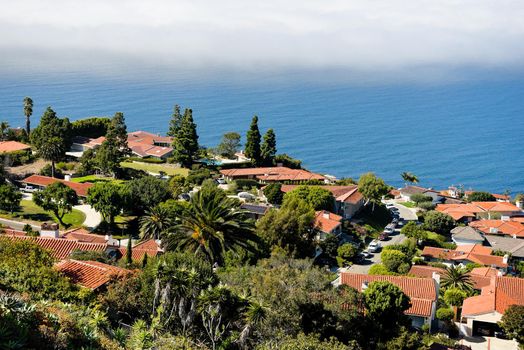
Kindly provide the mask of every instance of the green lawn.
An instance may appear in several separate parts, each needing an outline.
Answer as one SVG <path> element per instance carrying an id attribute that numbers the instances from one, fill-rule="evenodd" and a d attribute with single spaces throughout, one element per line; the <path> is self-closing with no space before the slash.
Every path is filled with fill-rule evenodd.
<path id="1" fill-rule="evenodd" d="M 171 176 L 176 175 L 180 175 L 187 176 L 189 171 L 188 169 L 175 167 L 170 164 L 158 164 L 135 162 L 122 162 L 119 164 L 123 167 L 139 170 L 143 170 L 144 171 L 158 174 L 161 171 L 165 172 L 166 174 Z"/>
<path id="2" fill-rule="evenodd" d="M 411 208 L 415 208 L 416 206 L 417 205 L 413 202 L 409 201 L 410 202 L 398 202 L 398 204 L 400 204 L 406 207 Z"/>
<path id="3" fill-rule="evenodd" d="M 110 177 L 106 177 L 99 175 L 85 175 L 87 176 L 79 177 L 75 177 L 71 178 L 71 182 L 82 183 L 89 182 L 93 183 L 100 182 L 106 182 L 110 181 L 117 182 L 121 182 L 124 180 L 114 179 Z"/>
<path id="4" fill-rule="evenodd" d="M 53 213 L 47 212 L 29 200 L 21 200 L 21 211 L 13 214 L 8 213 L 4 213 L 0 214 L 0 216 L 9 219 L 21 219 L 25 221 L 38 222 L 54 221 L 54 222 L 58 223 L 58 220 Z M 70 213 L 66 214 L 63 219 L 64 223 L 69 227 L 78 227 L 82 225 L 85 220 L 85 214 L 80 211 L 75 209 Z"/>

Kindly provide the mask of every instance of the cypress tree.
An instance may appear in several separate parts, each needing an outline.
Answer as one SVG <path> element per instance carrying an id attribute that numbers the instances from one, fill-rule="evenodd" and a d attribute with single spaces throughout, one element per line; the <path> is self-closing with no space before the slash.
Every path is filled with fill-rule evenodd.
<path id="1" fill-rule="evenodd" d="M 193 120 L 191 109 L 186 109 L 178 132 L 172 144 L 173 150 L 173 156 L 176 161 L 186 167 L 190 167 L 198 154 L 199 147 L 198 142 L 197 127 Z"/>
<path id="2" fill-rule="evenodd" d="M 261 156 L 260 145 L 261 137 L 260 132 L 258 126 L 258 117 L 255 115 L 252 119 L 251 124 L 246 136 L 246 140 L 245 153 L 246 157 L 251 158 L 252 162 L 256 165 L 260 165 L 261 161 Z"/>
<path id="3" fill-rule="evenodd" d="M 126 259 L 126 263 L 127 265 L 131 265 L 132 263 L 132 237 L 130 234 L 128 238 L 127 248 Z"/>
<path id="4" fill-rule="evenodd" d="M 146 254 L 145 253 L 142 261 L 142 266 L 144 269 L 147 265 L 148 259 L 148 255 Z"/>
<path id="5" fill-rule="evenodd" d="M 117 112 L 111 120 L 106 136 L 106 140 L 116 147 L 121 151 L 123 155 L 129 155 L 131 152 L 128 146 L 127 137 L 128 139 L 127 128 L 125 121 L 124 114 L 121 112 Z"/>
<path id="6" fill-rule="evenodd" d="M 26 134 L 28 138 L 30 134 L 30 118 L 33 112 L 33 100 L 29 97 L 25 97 L 23 103 L 24 101 L 24 114 L 26 117 Z"/>
<path id="7" fill-rule="evenodd" d="M 168 136 L 175 137 L 177 136 L 177 134 L 181 127 L 183 117 L 180 110 L 180 106 L 179 105 L 175 105 L 174 110 L 174 112 L 170 121 L 169 130 L 167 134 Z"/>
<path id="8" fill-rule="evenodd" d="M 269 166 L 273 164 L 275 155 L 277 151 L 276 146 L 276 137 L 273 129 L 268 129 L 263 138 L 263 142 L 261 148 L 261 157 L 264 164 Z"/>

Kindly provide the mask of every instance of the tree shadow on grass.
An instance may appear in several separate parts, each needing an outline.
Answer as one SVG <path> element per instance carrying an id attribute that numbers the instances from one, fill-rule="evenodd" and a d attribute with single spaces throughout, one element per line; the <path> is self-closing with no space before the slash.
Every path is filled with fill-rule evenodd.
<path id="1" fill-rule="evenodd" d="M 52 217 L 48 214 L 44 213 L 38 213 L 36 214 L 23 214 L 19 216 L 23 218 L 23 219 L 35 221 L 39 221 L 43 222 L 48 221 L 54 221 Z"/>

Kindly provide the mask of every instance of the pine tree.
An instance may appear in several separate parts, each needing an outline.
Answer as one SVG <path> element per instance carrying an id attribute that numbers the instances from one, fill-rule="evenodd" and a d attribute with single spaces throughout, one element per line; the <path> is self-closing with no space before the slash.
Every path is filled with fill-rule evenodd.
<path id="1" fill-rule="evenodd" d="M 106 140 L 111 143 L 115 146 L 121 151 L 123 155 L 129 155 L 131 152 L 128 146 L 127 138 L 128 140 L 127 128 L 125 122 L 124 114 L 121 112 L 117 112 L 111 120 L 106 136 Z"/>
<path id="2" fill-rule="evenodd" d="M 26 117 L 26 132 L 28 138 L 30 134 L 30 118 L 33 112 L 33 100 L 29 97 L 25 97 L 23 103 L 24 101 L 24 114 Z"/>
<path id="3" fill-rule="evenodd" d="M 251 123 L 250 128 L 247 133 L 246 138 L 245 155 L 252 160 L 253 164 L 260 165 L 261 161 L 261 156 L 260 145 L 261 137 L 260 132 L 258 126 L 258 117 L 255 115 L 252 119 Z"/>
<path id="4" fill-rule="evenodd" d="M 131 265 L 132 263 L 132 237 L 133 236 L 129 235 L 128 239 L 126 257 L 126 263 L 127 265 Z"/>
<path id="5" fill-rule="evenodd" d="M 263 142 L 261 148 L 261 156 L 263 164 L 268 166 L 273 165 L 275 155 L 277 151 L 276 146 L 276 137 L 273 129 L 268 129 L 263 138 Z"/>
<path id="6" fill-rule="evenodd" d="M 197 155 L 199 148 L 198 142 L 197 127 L 193 120 L 191 109 L 186 109 L 182 121 L 180 128 L 172 144 L 173 150 L 173 158 L 187 168 L 191 166 Z"/>
<path id="7" fill-rule="evenodd" d="M 169 130 L 167 134 L 167 135 L 172 137 L 176 137 L 179 130 L 180 130 L 183 118 L 182 113 L 181 115 L 180 107 L 179 105 L 175 105 L 174 110 L 174 112 L 170 121 Z"/>

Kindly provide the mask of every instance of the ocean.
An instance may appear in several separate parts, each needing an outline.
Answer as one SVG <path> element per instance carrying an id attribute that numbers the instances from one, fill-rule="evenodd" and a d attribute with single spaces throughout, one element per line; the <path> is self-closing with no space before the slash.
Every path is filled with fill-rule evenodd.
<path id="1" fill-rule="evenodd" d="M 40 115 L 47 106 L 52 106 L 59 116 L 66 116 L 73 120 L 93 116 L 111 116 L 117 111 L 123 111 L 129 130 L 143 130 L 165 134 L 174 104 L 192 108 L 202 145 L 215 147 L 225 131 L 237 131 L 244 136 L 253 115 L 258 115 L 261 132 L 273 127 L 277 136 L 278 151 L 300 159 L 308 169 L 324 174 L 356 178 L 364 172 L 372 171 L 396 188 L 402 185 L 400 172 L 411 171 L 419 177 L 423 186 L 438 188 L 458 185 L 479 190 L 524 192 L 524 76 L 484 77 L 436 81 L 386 81 L 356 82 L 350 79 L 333 79 L 337 74 L 297 72 L 261 74 L 186 72 L 182 74 L 169 74 L 159 70 L 142 74 L 127 70 L 116 72 L 94 73 L 73 71 L 35 72 L 0 72 L 0 120 L 7 120 L 12 127 L 24 126 L 22 101 L 25 95 L 33 98 L 35 105 L 32 125 L 36 126 Z"/>

